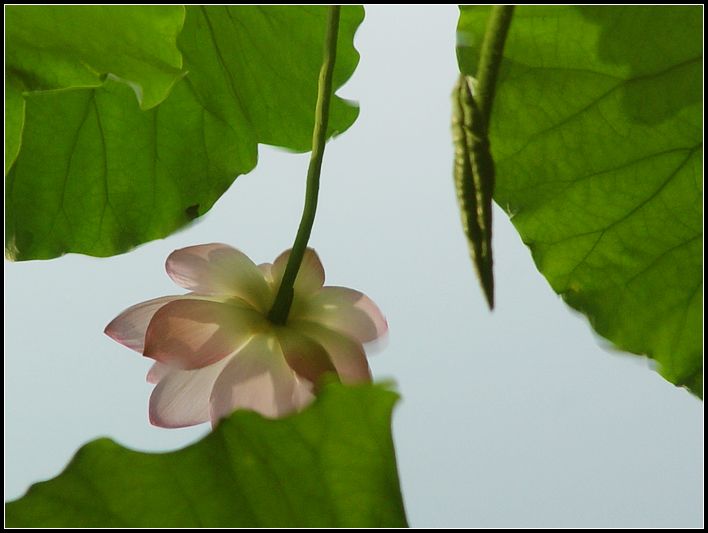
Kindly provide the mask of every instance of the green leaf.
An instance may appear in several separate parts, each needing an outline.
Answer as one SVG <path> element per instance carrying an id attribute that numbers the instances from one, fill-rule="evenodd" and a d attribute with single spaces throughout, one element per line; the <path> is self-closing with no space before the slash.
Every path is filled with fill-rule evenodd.
<path id="1" fill-rule="evenodd" d="M 268 420 L 252 412 L 238 411 L 200 442 L 176 452 L 153 454 L 129 450 L 108 439 L 93 441 L 80 450 L 63 473 L 52 480 L 33 485 L 25 496 L 6 505 L 6 526 L 11 527 L 406 527 L 406 521 L 400 492 L 391 433 L 391 412 L 398 395 L 379 386 L 348 387 L 330 383 L 313 405 L 302 413 L 280 420 Z"/>
<path id="2" fill-rule="evenodd" d="M 19 152 L 24 121 L 25 109 L 25 105 L 22 93 L 22 88 L 17 81 L 11 78 L 6 80 L 5 91 L 5 175 L 9 171 Z"/>
<path id="3" fill-rule="evenodd" d="M 257 142 L 303 151 L 311 150 L 318 77 L 322 62 L 327 10 L 326 6 L 275 7 L 251 6 L 188 7 L 187 22 L 179 41 L 190 74 L 188 80 L 207 109 L 235 128 L 243 130 Z M 353 46 L 353 35 L 365 16 L 361 6 L 348 6 L 342 9 L 333 86 L 335 90 L 348 80 L 357 65 L 359 57 Z M 336 96 L 331 102 L 329 135 L 340 132 L 351 126 L 358 115 L 358 108 Z"/>
<path id="4" fill-rule="evenodd" d="M 698 6 L 526 7 L 517 8 L 508 37 L 492 119 L 491 142 L 497 168 L 496 202 L 506 209 L 543 275 L 568 304 L 586 314 L 595 330 L 622 349 L 654 358 L 665 378 L 702 396 L 702 8 Z M 462 7 L 458 38 L 461 70 L 473 73 L 488 9 Z"/>
<path id="5" fill-rule="evenodd" d="M 184 6 L 26 6 L 16 5 L 6 7 L 6 70 L 11 80 L 19 80 L 27 91 L 101 86 L 105 75 L 109 73 L 122 79 L 134 86 L 143 108 L 151 108 L 163 100 L 176 80 L 182 75 L 182 60 L 176 41 L 184 20 Z"/>
<path id="6" fill-rule="evenodd" d="M 24 115 L 23 92 L 101 86 L 107 74 L 119 77 L 132 86 L 143 108 L 154 107 L 166 97 L 175 81 L 182 75 L 182 58 L 175 42 L 184 22 L 184 6 L 31 6 L 13 5 L 5 8 L 6 47 L 5 66 L 6 79 L 5 174 L 9 171 L 20 149 Z"/>
<path id="7" fill-rule="evenodd" d="M 258 143 L 268 143 L 304 152 L 310 148 L 327 7 L 304 7 L 190 6 L 178 42 L 188 74 L 178 81 L 162 104 L 146 111 L 140 110 L 129 87 L 119 80 L 108 78 L 101 87 L 29 94 L 26 99 L 26 120 L 21 151 L 8 176 L 6 190 L 6 255 L 14 259 L 48 259 L 70 252 L 109 257 L 145 242 L 166 236 L 208 210 L 238 176 L 255 168 Z M 361 6 L 347 6 L 342 10 L 337 63 L 334 75 L 335 88 L 341 86 L 351 75 L 359 59 L 352 38 L 364 15 Z M 346 130 L 358 116 L 358 108 L 339 98 L 332 99 L 329 135 Z"/>

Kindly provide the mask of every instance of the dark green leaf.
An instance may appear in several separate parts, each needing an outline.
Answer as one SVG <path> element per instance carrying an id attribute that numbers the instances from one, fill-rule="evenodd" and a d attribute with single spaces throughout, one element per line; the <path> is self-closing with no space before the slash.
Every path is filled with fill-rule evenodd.
<path id="1" fill-rule="evenodd" d="M 509 32 L 492 119 L 491 142 L 497 169 L 496 201 L 508 211 L 541 272 L 570 305 L 588 315 L 594 328 L 622 349 L 654 358 L 666 379 L 702 396 L 702 8 L 698 6 L 648 6 L 562 7 L 518 7 Z M 473 73 L 488 10 L 483 8 L 463 8 L 460 17 L 458 55 L 462 71 Z"/>
<path id="2" fill-rule="evenodd" d="M 168 98 L 151 110 L 140 110 L 129 87 L 116 79 L 107 79 L 102 87 L 28 94 L 22 148 L 6 182 L 6 254 L 13 259 L 48 259 L 70 251 L 103 257 L 123 252 L 143 242 L 163 237 L 207 211 L 238 175 L 248 172 L 256 165 L 258 143 L 267 143 L 302 151 L 310 147 L 326 17 L 326 7 L 258 7 L 190 6 L 178 42 L 188 74 L 175 84 Z M 336 88 L 349 78 L 359 60 L 353 45 L 353 36 L 364 15 L 361 6 L 343 8 L 335 80 Z M 346 130 L 355 120 L 359 109 L 338 98 L 332 100 L 329 135 Z"/>
<path id="3" fill-rule="evenodd" d="M 160 454 L 141 453 L 124 448 L 109 439 L 101 439 L 84 446 L 61 475 L 52 480 L 34 485 L 24 497 L 6 505 L 6 525 L 10 527 L 406 527 L 406 522 L 399 486 L 391 434 L 391 411 L 398 395 L 378 386 L 345 387 L 335 383 L 326 386 L 318 400 L 304 412 L 281 420 L 268 420 L 252 412 L 238 411 L 200 442 L 175 452 Z"/>

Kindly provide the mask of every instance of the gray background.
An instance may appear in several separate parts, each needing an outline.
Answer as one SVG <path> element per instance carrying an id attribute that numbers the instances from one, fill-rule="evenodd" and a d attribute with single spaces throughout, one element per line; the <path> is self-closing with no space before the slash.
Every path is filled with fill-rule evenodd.
<path id="1" fill-rule="evenodd" d="M 362 55 L 359 69 L 339 94 L 360 102 L 362 115 L 350 131 L 328 145 L 324 163 L 321 202 L 311 243 L 323 259 L 329 282 L 363 290 L 382 307 L 391 324 L 388 346 L 370 359 L 377 379 L 394 379 L 403 397 L 394 414 L 394 430 L 401 480 L 410 523 L 414 526 L 701 526 L 702 518 L 703 409 L 700 401 L 664 381 L 645 359 L 616 353 L 592 333 L 585 318 L 572 312 L 549 288 L 502 210 L 495 211 L 497 311 L 488 313 L 471 267 L 452 189 L 449 94 L 456 75 L 454 45 L 457 11 L 456 7 L 371 7 L 355 41 Z M 147 423 L 147 402 L 152 387 L 143 381 L 149 362 L 102 335 L 103 326 L 125 307 L 153 297 L 183 292 L 164 274 L 163 261 L 174 248 L 205 242 L 224 241 L 244 250 L 257 262 L 270 261 L 291 243 L 301 211 L 307 157 L 262 147 L 259 166 L 251 175 L 240 177 L 201 222 L 173 236 L 109 260 L 70 255 L 54 261 L 5 264 L 5 498 L 18 498 L 32 482 L 56 476 L 80 445 L 99 436 L 109 436 L 132 448 L 163 451 L 192 443 L 209 429 L 205 426 L 180 430 L 157 429 Z"/>

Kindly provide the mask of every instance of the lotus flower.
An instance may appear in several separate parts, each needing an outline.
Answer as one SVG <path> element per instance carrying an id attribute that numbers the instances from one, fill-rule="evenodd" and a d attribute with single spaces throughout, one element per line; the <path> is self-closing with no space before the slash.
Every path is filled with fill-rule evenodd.
<path id="1" fill-rule="evenodd" d="M 324 270 L 315 250 L 307 249 L 295 283 L 293 303 L 285 325 L 274 325 L 267 317 L 285 269 L 290 251 L 283 252 L 274 262 L 256 266 L 245 254 L 227 245 L 215 243 L 188 247 L 173 252 L 166 261 L 167 274 L 179 285 L 193 292 L 183 295 L 160 297 L 128 308 L 107 325 L 105 333 L 118 342 L 156 361 L 148 372 L 147 381 L 156 385 L 150 398 L 149 417 L 153 425 L 171 428 L 191 426 L 211 420 L 213 425 L 236 409 L 251 409 L 267 417 L 276 418 L 302 409 L 314 399 L 321 376 L 329 371 L 346 384 L 371 381 L 371 376 L 363 345 L 380 337 L 387 332 L 387 323 L 376 305 L 362 293 L 345 287 L 324 286 Z"/>

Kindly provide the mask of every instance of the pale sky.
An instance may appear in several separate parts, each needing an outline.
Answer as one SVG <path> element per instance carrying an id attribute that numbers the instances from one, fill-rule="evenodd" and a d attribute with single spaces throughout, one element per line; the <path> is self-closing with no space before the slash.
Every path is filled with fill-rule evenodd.
<path id="1" fill-rule="evenodd" d="M 329 284 L 355 287 L 371 297 L 388 317 L 390 332 L 387 347 L 370 359 L 376 380 L 394 380 L 403 398 L 394 412 L 394 437 L 405 504 L 411 526 L 504 527 L 702 527 L 703 409 L 701 401 L 663 380 L 645 359 L 616 352 L 590 330 L 587 320 L 567 307 L 537 271 L 529 253 L 503 211 L 495 209 L 496 310 L 490 315 L 472 269 L 460 223 L 451 176 L 450 94 L 457 72 L 454 49 L 457 7 L 370 6 L 355 42 L 363 58 L 354 76 L 338 94 L 361 103 L 361 116 L 351 129 L 326 147 L 320 203 L 311 243 L 322 259 Z M 302 207 L 307 158 L 262 146 L 257 170 L 238 180 L 199 223 L 164 240 L 149 243 L 128 254 L 104 260 L 74 255 L 46 262 L 5 263 L 5 497 L 18 498 L 31 483 L 58 475 L 80 445 L 106 435 L 129 447 L 144 450 L 170 450 L 192 443 L 209 430 L 208 425 L 178 431 L 150 427 L 146 412 L 151 387 L 143 380 L 150 362 L 109 339 L 101 331 L 124 308 L 153 297 L 184 292 L 164 274 L 164 259 L 175 248 L 207 242 L 226 242 L 242 250 L 257 262 L 270 261 L 291 245 Z"/>

